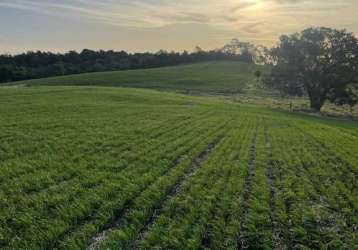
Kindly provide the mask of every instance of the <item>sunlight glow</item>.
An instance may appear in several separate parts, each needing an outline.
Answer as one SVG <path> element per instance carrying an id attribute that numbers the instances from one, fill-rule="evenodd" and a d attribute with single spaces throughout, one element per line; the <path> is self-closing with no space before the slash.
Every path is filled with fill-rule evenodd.
<path id="1" fill-rule="evenodd" d="M 203 48 L 215 48 L 220 46 L 234 38 L 266 45 L 271 45 L 275 43 L 280 35 L 295 32 L 312 25 L 345 28 L 358 34 L 358 20 L 355 15 L 358 11 L 358 0 L 317 0 L 313 1 L 285 0 L 185 0 L 178 1 L 158 0 L 117 1 L 113 0 L 104 1 L 88 0 L 65 0 L 60 2 L 53 0 L 0 0 L 0 24 L 0 34 L 4 34 L 0 40 L 0 48 L 6 51 L 13 51 L 26 45 L 30 49 L 50 49 L 54 48 L 63 49 L 72 48 L 75 41 L 79 48 L 87 47 L 92 48 L 121 48 L 132 50 L 185 49 L 189 50 L 199 45 Z M 14 20 L 10 23 L 18 28 L 18 32 L 13 33 L 10 28 L 9 20 Z M 59 32 L 50 37 L 46 34 L 54 29 Z M 79 35 L 74 38 L 74 33 Z M 36 44 L 35 48 L 30 44 Z"/>

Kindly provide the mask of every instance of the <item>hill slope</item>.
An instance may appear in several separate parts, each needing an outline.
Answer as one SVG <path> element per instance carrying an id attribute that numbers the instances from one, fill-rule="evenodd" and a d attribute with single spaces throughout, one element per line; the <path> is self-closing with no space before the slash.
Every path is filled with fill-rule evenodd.
<path id="1" fill-rule="evenodd" d="M 255 70 L 259 70 L 264 73 L 268 71 L 268 67 L 240 62 L 226 61 L 214 61 L 212 62 L 200 63 L 150 69 L 119 71 L 90 73 L 46 78 L 15 82 L 9 84 L 17 86 L 21 85 L 28 86 L 108 86 L 143 88 L 198 95 L 215 94 L 222 94 L 228 96 L 232 100 L 242 102 L 246 102 L 268 107 L 289 110 L 292 108 L 295 110 L 309 110 L 309 102 L 308 98 L 295 98 L 295 100 L 284 98 L 277 91 L 264 89 L 257 84 L 257 80 L 254 75 Z M 343 117 L 358 117 L 358 105 L 356 105 L 352 112 L 348 106 L 341 107 L 327 102 L 322 109 L 324 115 Z"/>
<path id="2" fill-rule="evenodd" d="M 218 93 L 234 93 L 241 92 L 246 85 L 255 79 L 254 75 L 254 71 L 260 67 L 253 64 L 239 62 L 219 61 L 213 62 L 201 63 L 151 69 L 107 72 L 82 74 L 40 79 L 18 82 L 15 84 L 24 84 L 28 86 L 47 85 L 74 85 L 81 86 L 85 85 L 106 86 L 119 86 L 126 87 L 147 88 L 185 92 Z"/>

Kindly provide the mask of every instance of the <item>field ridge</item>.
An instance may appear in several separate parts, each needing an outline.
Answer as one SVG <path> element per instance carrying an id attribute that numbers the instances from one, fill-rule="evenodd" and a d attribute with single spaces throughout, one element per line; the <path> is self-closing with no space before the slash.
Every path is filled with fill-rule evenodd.
<path id="1" fill-rule="evenodd" d="M 210 154 L 221 140 L 223 136 L 218 136 L 213 142 L 209 144 L 206 150 L 202 152 L 192 161 L 191 166 L 181 179 L 176 184 L 166 195 L 162 202 L 154 212 L 151 217 L 139 233 L 137 238 L 133 244 L 133 249 L 138 249 L 141 242 L 146 236 L 149 230 L 155 222 L 156 218 L 158 218 L 167 203 L 177 194 L 182 190 L 186 180 L 195 174 L 196 172 L 201 166 L 209 157 Z"/>
<path id="2" fill-rule="evenodd" d="M 276 203 L 277 193 L 276 177 L 277 178 L 274 168 L 276 167 L 273 158 L 272 148 L 272 144 L 269 133 L 267 127 L 265 127 L 264 133 L 265 137 L 265 141 L 268 159 L 267 166 L 267 172 L 266 174 L 269 181 L 270 194 L 269 201 L 270 212 L 270 216 L 272 231 L 274 238 L 275 242 L 274 245 L 276 249 L 286 249 L 282 236 L 281 230 L 279 228 L 279 223 L 277 219 Z"/>
<path id="3" fill-rule="evenodd" d="M 203 151 L 191 162 L 190 167 L 172 188 L 166 193 L 164 198 L 162 202 L 157 206 L 161 207 L 173 196 L 179 192 L 186 178 L 188 178 L 193 175 L 196 171 L 201 165 L 202 161 L 205 161 L 210 153 L 219 142 L 221 137 L 217 137 L 216 139 L 207 146 L 206 150 Z M 92 239 L 87 247 L 88 250 L 92 250 L 97 249 L 101 244 L 101 243 L 107 239 L 109 234 L 114 230 L 119 230 L 125 226 L 125 222 L 124 220 L 130 211 L 131 210 L 127 209 L 119 216 L 118 216 L 114 223 L 113 223 L 107 228 L 103 231 L 98 234 Z M 160 208 L 154 210 L 153 214 L 146 224 L 141 230 L 141 234 L 140 232 L 139 235 L 143 234 L 145 231 L 156 217 L 155 214 L 159 213 Z M 178 165 L 182 160 L 182 156 L 181 156 L 175 160 L 174 167 Z M 172 168 L 168 169 L 168 173 L 169 172 Z M 162 175 L 165 176 L 166 174 Z"/>
<path id="4" fill-rule="evenodd" d="M 256 148 L 257 144 L 257 134 L 258 132 L 257 129 L 252 140 L 251 145 L 249 151 L 249 161 L 247 167 L 247 175 L 245 179 L 244 188 L 243 192 L 242 193 L 242 210 L 240 218 L 240 233 L 238 241 L 238 249 L 247 249 L 248 247 L 246 237 L 247 239 L 246 215 L 247 217 L 249 207 L 249 203 L 251 195 L 254 176 L 255 176 L 255 165 L 257 150 Z"/>

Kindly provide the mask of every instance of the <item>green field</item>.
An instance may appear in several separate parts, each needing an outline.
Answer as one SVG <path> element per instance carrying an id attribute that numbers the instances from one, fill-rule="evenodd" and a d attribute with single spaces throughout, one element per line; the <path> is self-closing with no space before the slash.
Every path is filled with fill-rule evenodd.
<path id="1" fill-rule="evenodd" d="M 276 91 L 263 89 L 254 74 L 258 70 L 263 73 L 267 72 L 267 67 L 240 62 L 218 61 L 200 63 L 150 69 L 106 72 L 82 74 L 38 79 L 11 83 L 11 85 L 20 86 L 90 86 L 125 87 L 142 88 L 173 92 L 194 95 L 219 95 L 236 102 L 254 104 L 271 108 L 285 110 L 290 110 L 291 102 L 295 110 L 309 110 L 309 102 L 307 98 L 295 98 L 292 102 L 292 99 L 284 98 Z M 353 113 L 348 106 L 341 107 L 328 103 L 322 108 L 322 113 L 331 116 L 358 117 L 358 106 L 354 106 Z"/>
<path id="2" fill-rule="evenodd" d="M 206 63 L 188 64 L 179 66 L 156 68 L 152 69 L 119 71 L 110 72 L 92 73 L 39 79 L 15 83 L 17 84 L 24 84 L 28 86 L 49 85 L 69 85 L 86 86 L 90 85 L 99 86 L 117 86 L 126 87 L 147 88 L 161 90 L 167 90 L 188 93 L 234 93 L 241 92 L 246 86 L 246 84 L 255 80 L 254 73 L 257 69 L 264 69 L 262 67 L 251 64 L 239 62 L 229 62 L 216 61 Z"/>
<path id="3" fill-rule="evenodd" d="M 0 249 L 245 249 L 353 249 L 357 246 L 358 206 L 358 127 L 356 122 L 338 121 L 295 114 L 235 103 L 212 97 L 196 97 L 141 89 L 77 86 L 43 86 L 39 87 L 0 87 Z M 29 85 L 45 84 L 56 85 L 65 80 L 69 84 L 84 85 L 98 80 L 108 85 L 122 85 L 113 74 L 119 77 L 134 77 L 131 72 L 118 72 L 74 76 L 29 82 Z M 205 79 L 201 78 L 192 86 L 194 90 L 217 90 L 216 77 L 227 77 L 224 86 L 241 88 L 241 84 L 233 81 L 230 75 L 208 71 Z M 156 82 L 142 70 L 141 78 L 148 77 L 148 86 L 161 87 L 166 81 L 173 88 L 182 87 L 181 72 L 176 69 L 170 79 L 160 70 L 164 82 Z M 190 72 L 195 65 L 180 67 Z M 164 72 L 172 71 L 176 68 L 165 68 Z"/>

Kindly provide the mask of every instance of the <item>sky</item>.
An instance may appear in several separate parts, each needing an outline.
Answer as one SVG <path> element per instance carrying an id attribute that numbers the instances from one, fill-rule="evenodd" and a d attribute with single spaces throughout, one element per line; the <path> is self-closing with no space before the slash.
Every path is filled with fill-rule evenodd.
<path id="1" fill-rule="evenodd" d="M 274 46 L 280 35 L 293 33 L 312 26 L 324 26 L 336 28 L 344 28 L 358 35 L 358 0 L 100 0 L 0 0 L 0 53 L 8 53 L 15 54 L 31 50 L 38 50 L 60 52 L 71 50 L 80 51 L 85 48 L 98 50 L 103 49 L 124 50 L 132 52 L 157 51 L 161 49 L 180 51 L 187 50 L 191 51 L 196 45 L 204 49 L 213 49 L 221 47 L 233 38 L 266 46 Z"/>

